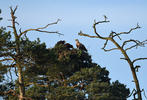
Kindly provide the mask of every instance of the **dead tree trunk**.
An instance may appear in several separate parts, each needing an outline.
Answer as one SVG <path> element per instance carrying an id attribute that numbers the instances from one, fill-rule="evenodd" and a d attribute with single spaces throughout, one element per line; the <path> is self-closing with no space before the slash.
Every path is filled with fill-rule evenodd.
<path id="1" fill-rule="evenodd" d="M 12 22 L 12 26 L 7 26 L 13 29 L 13 32 L 15 40 L 16 46 L 14 47 L 15 49 L 15 55 L 16 53 L 15 57 L 13 57 L 16 64 L 18 75 L 19 94 L 18 98 L 19 96 L 19 100 L 23 100 L 27 98 L 26 96 L 25 98 L 25 86 L 23 76 L 24 76 L 23 73 L 23 68 L 24 66 L 23 61 L 20 60 L 24 57 L 21 55 L 21 47 L 20 40 L 22 37 L 22 36 L 27 34 L 27 32 L 32 31 L 42 32 L 47 33 L 55 33 L 61 35 L 63 35 L 57 31 L 51 31 L 53 32 L 47 31 L 42 30 L 45 29 L 49 27 L 51 25 L 57 24 L 60 20 L 58 19 L 56 22 L 47 24 L 46 26 L 33 29 L 31 28 L 32 29 L 28 29 L 22 32 L 20 28 L 18 32 L 16 28 L 16 24 L 19 25 L 19 24 L 16 20 L 17 17 L 15 15 L 16 9 L 17 11 L 17 5 L 15 9 L 12 9 L 12 7 L 10 7 L 11 13 L 11 19 L 10 21 Z"/>
<path id="2" fill-rule="evenodd" d="M 127 60 L 128 63 L 130 67 L 133 77 L 135 83 L 138 96 L 138 100 L 142 100 L 141 92 L 139 82 L 137 77 L 135 68 L 132 61 L 130 59 L 125 50 L 113 39 L 111 41 L 114 43 L 117 48 L 121 51 L 124 56 L 124 59 Z"/>
<path id="3" fill-rule="evenodd" d="M 132 73 L 133 79 L 133 80 L 135 83 L 136 89 L 134 95 L 134 100 L 142 100 L 142 97 L 141 92 L 143 91 L 141 91 L 138 78 L 137 79 L 136 69 L 136 67 L 138 72 L 138 70 L 137 66 L 134 65 L 134 61 L 135 62 L 139 60 L 143 60 L 147 59 L 147 58 L 139 58 L 132 60 L 130 58 L 127 53 L 127 50 L 129 50 L 135 47 L 141 46 L 145 46 L 143 45 L 147 44 L 147 40 L 140 42 L 141 41 L 131 39 L 129 40 L 124 41 L 122 45 L 118 45 L 120 44 L 114 39 L 116 37 L 121 40 L 122 40 L 120 36 L 124 34 L 130 34 L 132 31 L 137 29 L 141 27 L 137 24 L 138 25 L 134 28 L 132 28 L 127 32 L 123 32 L 117 33 L 112 31 L 109 35 L 108 37 L 104 37 L 99 34 L 96 29 L 96 25 L 103 23 L 111 22 L 109 21 L 108 21 L 106 16 L 104 16 L 104 21 L 102 21 L 96 22 L 95 20 L 93 25 L 94 33 L 97 35 L 95 36 L 91 36 L 87 34 L 82 33 L 82 31 L 80 31 L 79 35 L 82 36 L 84 36 L 92 38 L 98 38 L 104 40 L 105 40 L 105 42 L 103 48 L 102 48 L 105 52 L 115 50 L 120 50 L 124 57 L 125 58 L 120 58 L 127 61 Z M 113 43 L 116 47 L 115 48 L 107 49 L 106 48 L 107 45 L 109 41 Z M 127 43 L 131 43 L 130 42 L 135 44 L 129 47 L 124 48 L 124 45 L 125 47 Z M 137 94 L 137 99 L 135 95 Z"/>

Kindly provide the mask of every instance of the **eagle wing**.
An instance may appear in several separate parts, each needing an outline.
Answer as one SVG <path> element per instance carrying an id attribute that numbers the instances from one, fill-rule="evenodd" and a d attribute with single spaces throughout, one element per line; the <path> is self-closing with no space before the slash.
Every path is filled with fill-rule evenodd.
<path id="1" fill-rule="evenodd" d="M 79 48 L 80 50 L 87 51 L 86 47 L 82 44 L 80 42 Z"/>

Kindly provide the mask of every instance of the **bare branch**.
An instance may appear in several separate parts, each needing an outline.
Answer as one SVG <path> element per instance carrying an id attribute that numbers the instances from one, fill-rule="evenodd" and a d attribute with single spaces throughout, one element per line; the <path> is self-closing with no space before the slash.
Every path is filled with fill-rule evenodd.
<path id="1" fill-rule="evenodd" d="M 114 50 L 118 50 L 118 48 L 105 49 L 107 45 L 108 41 L 109 40 L 106 40 L 103 47 L 101 48 L 106 52 Z M 109 38 L 110 38 L 110 37 L 109 36 Z"/>
<path id="2" fill-rule="evenodd" d="M 14 15 L 18 7 L 17 5 L 13 11 L 12 7 L 9 8 L 14 12 L 12 12 Z"/>
<path id="3" fill-rule="evenodd" d="M 82 32 L 78 33 L 78 35 L 83 36 L 89 37 L 92 38 L 100 38 L 97 36 L 91 36 L 87 34 L 81 33 Z"/>
<path id="4" fill-rule="evenodd" d="M 19 36 L 20 37 L 24 34 L 25 34 L 30 31 L 36 31 L 50 33 L 56 33 L 61 35 L 62 34 L 56 31 L 56 32 L 43 31 L 42 29 L 46 29 L 47 28 L 51 25 L 58 24 L 58 23 L 60 20 L 59 18 L 56 22 L 47 24 L 46 26 L 38 28 L 32 29 L 28 29 L 20 33 Z"/>
<path id="5" fill-rule="evenodd" d="M 134 92 L 137 92 L 135 91 L 137 90 L 133 89 L 129 96 L 127 98 L 131 97 Z"/>
<path id="6" fill-rule="evenodd" d="M 146 99 L 147 100 L 147 95 L 146 97 L 145 91 L 146 90 L 142 89 L 142 92 L 144 92 L 144 96 Z"/>
<path id="7" fill-rule="evenodd" d="M 12 26 L 6 26 L 12 28 L 14 27 Z"/>
<path id="8" fill-rule="evenodd" d="M 136 65 L 135 68 L 136 72 L 140 71 L 139 70 L 140 67 L 141 69 L 141 66 L 140 65 Z"/>
<path id="9" fill-rule="evenodd" d="M 114 38 L 116 36 L 121 40 L 120 36 L 119 35 L 118 36 L 116 32 L 112 31 L 111 32 L 109 37 Z M 115 34 L 115 35 L 114 36 L 114 34 Z"/>
<path id="10" fill-rule="evenodd" d="M 118 50 L 118 48 L 107 49 L 103 48 L 102 49 L 106 52 L 114 50 Z"/>
<path id="11" fill-rule="evenodd" d="M 146 46 L 144 45 L 147 44 L 147 40 L 145 40 L 141 42 L 139 40 L 135 40 L 132 39 L 125 41 L 124 42 L 122 46 L 122 49 L 127 43 L 132 42 L 134 42 L 136 44 L 132 46 L 125 49 L 125 51 L 129 50 L 135 47 L 137 48 L 138 46 L 142 47 Z"/>
<path id="12" fill-rule="evenodd" d="M 15 13 L 16 11 L 18 6 L 17 5 L 13 11 L 12 7 L 10 7 L 11 12 L 11 16 L 12 20 L 11 18 L 12 24 L 12 26 L 14 33 L 16 39 L 18 36 L 17 31 L 15 25 L 16 23 L 19 24 L 15 21 L 17 17 L 16 18 Z"/>
<path id="13" fill-rule="evenodd" d="M 15 21 L 16 24 L 19 25 L 19 23 Z"/>
<path id="14" fill-rule="evenodd" d="M 127 40 L 123 42 L 122 47 L 123 49 L 125 45 L 129 42 L 133 42 L 137 44 L 137 42 L 135 40 L 131 39 L 129 40 Z"/>
<path id="15" fill-rule="evenodd" d="M 108 18 L 104 17 L 104 21 L 97 21 L 99 22 L 94 21 L 93 28 L 94 28 L 94 32 L 98 37 L 98 38 L 106 40 L 108 40 L 109 37 L 102 37 L 98 32 L 97 34 L 96 25 L 97 25 L 101 23 L 106 23 L 111 22 L 106 20 Z"/>
<path id="16" fill-rule="evenodd" d="M 50 33 L 55 33 L 60 35 L 64 35 L 62 34 L 57 31 L 52 32 L 48 31 L 37 30 L 35 30 L 39 32 Z"/>
<path id="17" fill-rule="evenodd" d="M 129 59 L 124 58 L 120 58 L 120 59 L 127 60 Z"/>
<path id="18" fill-rule="evenodd" d="M 134 63 L 137 61 L 142 60 L 146 60 L 147 58 L 138 58 L 134 60 L 131 62 Z"/>
<path id="19" fill-rule="evenodd" d="M 135 28 L 131 28 L 128 32 L 121 32 L 114 35 L 114 37 L 117 36 L 124 34 L 129 34 L 134 30 L 141 28 L 138 24 L 137 22 L 137 26 Z"/>
<path id="20" fill-rule="evenodd" d="M 108 40 L 106 40 L 103 47 L 101 48 L 103 49 L 107 46 Z"/>

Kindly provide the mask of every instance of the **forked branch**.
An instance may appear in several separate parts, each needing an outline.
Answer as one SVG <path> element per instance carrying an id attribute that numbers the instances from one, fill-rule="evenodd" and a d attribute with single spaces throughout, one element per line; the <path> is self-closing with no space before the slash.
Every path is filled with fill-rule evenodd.
<path id="1" fill-rule="evenodd" d="M 137 48 L 139 45 L 140 47 L 145 47 L 145 44 L 147 44 L 147 40 L 145 40 L 141 42 L 139 40 L 132 40 L 133 39 L 125 41 L 124 44 L 121 46 L 124 47 L 126 45 L 126 43 L 133 42 L 135 43 L 135 45 L 133 45 L 125 49 L 125 51 L 132 49 L 131 49 L 136 47 Z M 126 42 L 126 43 L 125 42 Z"/>
<path id="2" fill-rule="evenodd" d="M 95 19 L 94 22 L 93 26 L 94 32 L 98 37 L 98 38 L 106 40 L 110 39 L 108 38 L 110 37 L 104 37 L 100 35 L 97 31 L 96 27 L 97 25 L 103 23 L 107 23 L 111 21 L 107 21 L 107 17 L 106 19 L 104 15 L 104 21 L 98 21 L 97 23 Z"/>
<path id="3" fill-rule="evenodd" d="M 50 23 L 46 25 L 43 27 L 36 28 L 32 29 L 34 28 L 28 29 L 22 32 L 20 31 L 19 37 L 20 37 L 24 34 L 25 34 L 30 31 L 35 31 L 49 33 L 56 33 L 60 35 L 64 35 L 62 34 L 57 31 L 51 31 L 53 32 L 49 31 L 43 31 L 43 29 L 45 29 L 52 25 L 57 24 L 59 24 L 57 23 L 61 20 L 59 18 L 56 22 Z"/>
<path id="4" fill-rule="evenodd" d="M 25 34 L 25 36 L 27 32 L 31 31 L 35 31 L 47 33 L 55 33 L 60 35 L 64 35 L 62 34 L 57 31 L 46 31 L 42 29 L 45 29 L 52 25 L 57 24 L 59 24 L 57 23 L 61 20 L 59 18 L 56 22 L 50 23 L 42 27 L 36 28 L 31 28 L 26 30 L 22 32 L 21 33 L 21 29 L 19 29 L 20 34 L 19 32 L 19 34 L 17 33 L 16 24 L 19 25 L 19 24 L 16 20 L 17 16 L 16 18 L 15 13 L 18 7 L 17 5 L 14 9 L 11 7 L 10 6 L 11 14 L 11 18 L 13 18 L 9 21 L 12 21 L 12 26 L 8 26 L 8 27 L 13 28 L 14 34 L 16 38 L 20 38 L 21 36 Z"/>
<path id="5" fill-rule="evenodd" d="M 135 28 L 131 28 L 128 32 L 123 32 L 117 33 L 112 37 L 119 36 L 125 34 L 129 34 L 133 31 L 137 29 L 141 28 L 137 22 L 137 26 Z"/>

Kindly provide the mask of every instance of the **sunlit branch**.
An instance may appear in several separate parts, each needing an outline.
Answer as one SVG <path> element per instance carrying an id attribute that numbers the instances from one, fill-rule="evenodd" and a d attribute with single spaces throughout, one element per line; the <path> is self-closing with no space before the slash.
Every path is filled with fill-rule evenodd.
<path id="1" fill-rule="evenodd" d="M 123 43 L 122 47 L 124 47 L 127 43 L 132 42 L 134 42 L 136 44 L 132 46 L 125 49 L 125 51 L 129 50 L 135 47 L 137 48 L 138 46 L 142 47 L 146 46 L 144 45 L 147 44 L 147 40 L 145 40 L 141 42 L 140 41 L 131 39 L 132 40 L 128 40 Z"/>
<path id="2" fill-rule="evenodd" d="M 116 50 L 118 50 L 118 48 L 107 49 L 103 48 L 102 49 L 106 52 Z"/>
<path id="3" fill-rule="evenodd" d="M 62 34 L 57 31 L 51 31 L 53 32 L 49 31 L 36 30 L 36 31 L 40 32 L 49 33 L 55 33 L 60 35 L 64 35 Z"/>
<path id="4" fill-rule="evenodd" d="M 103 47 L 101 48 L 106 52 L 114 50 L 118 50 L 118 48 L 105 49 L 107 45 L 108 41 L 109 40 L 106 40 Z"/>
<path id="5" fill-rule="evenodd" d="M 106 40 L 108 40 L 109 37 L 103 37 L 97 32 L 96 25 L 100 24 L 101 23 L 107 23 L 111 21 L 107 21 L 105 17 L 104 16 L 104 21 L 100 21 L 96 22 L 94 19 L 94 23 L 93 26 L 94 32 L 98 37 L 98 38 Z"/>
<path id="6" fill-rule="evenodd" d="M 121 40 L 120 36 L 119 35 L 118 36 L 116 32 L 112 31 L 109 36 L 109 37 L 114 38 L 116 36 Z"/>
<path id="7" fill-rule="evenodd" d="M 15 24 L 19 22 L 16 22 L 16 18 L 17 18 L 15 15 L 15 13 L 17 9 L 18 6 L 16 6 L 13 10 L 11 6 L 10 8 L 11 12 L 11 16 L 12 20 L 11 18 L 12 24 L 12 26 L 14 33 L 16 39 L 18 36 Z"/>
<path id="8" fill-rule="evenodd" d="M 130 39 L 131 40 L 124 41 L 122 45 L 122 48 L 124 48 L 124 47 L 127 43 L 134 42 L 136 44 L 137 44 L 136 40 Z"/>
<path id="9" fill-rule="evenodd" d="M 100 38 L 97 36 L 91 36 L 87 34 L 81 33 L 77 33 L 79 34 L 77 35 L 84 36 L 92 38 Z"/>
<path id="10" fill-rule="evenodd" d="M 114 36 L 114 37 L 117 36 L 124 34 L 129 34 L 134 30 L 141 28 L 138 24 L 137 22 L 137 26 L 135 28 L 131 28 L 128 32 L 124 32 L 116 33 Z"/>
<path id="11" fill-rule="evenodd" d="M 64 35 L 62 34 L 57 31 L 53 32 L 47 31 L 43 31 L 43 29 L 45 29 L 52 25 L 57 24 L 59 24 L 57 23 L 61 20 L 59 18 L 56 22 L 47 24 L 46 26 L 33 29 L 32 27 L 32 29 L 28 29 L 20 33 L 19 36 L 20 37 L 24 34 L 25 34 L 30 31 L 35 31 L 49 33 L 56 33 L 60 35 Z"/>
<path id="12" fill-rule="evenodd" d="M 134 63 L 137 61 L 142 60 L 146 60 L 147 58 L 138 58 L 132 61 Z"/>

